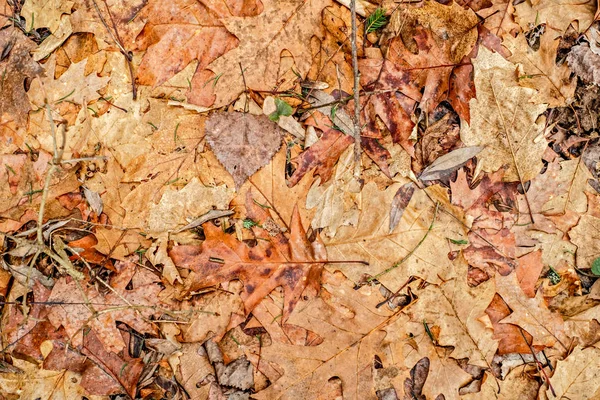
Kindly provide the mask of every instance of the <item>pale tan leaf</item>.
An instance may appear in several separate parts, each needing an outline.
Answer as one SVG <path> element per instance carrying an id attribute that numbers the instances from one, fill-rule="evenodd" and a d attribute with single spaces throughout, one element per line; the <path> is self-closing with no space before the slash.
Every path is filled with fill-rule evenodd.
<path id="1" fill-rule="evenodd" d="M 527 31 L 536 26 L 542 24 L 546 24 L 548 29 L 552 29 L 554 37 L 562 35 L 567 29 L 571 23 L 577 21 L 577 31 L 582 32 L 586 31 L 592 23 L 596 10 L 596 2 L 593 0 L 548 0 L 544 1 L 524 1 L 515 6 L 516 10 L 516 20 L 523 30 Z"/>
<path id="2" fill-rule="evenodd" d="M 550 107 L 556 107 L 568 105 L 573 99 L 577 82 L 571 78 L 571 71 L 566 64 L 556 65 L 557 50 L 560 39 L 554 37 L 550 32 L 546 31 L 541 37 L 539 50 L 535 51 L 529 47 L 524 33 L 515 37 L 506 34 L 503 39 L 503 44 L 513 54 L 508 58 L 511 62 L 520 64 L 522 68 L 519 78 L 519 85 L 535 89 L 539 92 L 532 97 L 531 101 L 537 104 L 546 104 Z"/>
<path id="3" fill-rule="evenodd" d="M 375 183 L 371 182 L 364 187 L 358 199 L 360 213 L 356 226 L 341 226 L 334 238 L 324 238 L 330 260 L 365 261 L 369 263 L 368 267 L 355 263 L 326 266 L 332 270 L 339 269 L 355 282 L 360 282 L 366 275 L 376 276 L 396 264 L 392 270 L 376 278 L 386 286 L 394 290 L 402 286 L 410 276 L 417 276 L 431 283 L 437 283 L 455 276 L 454 269 L 448 255 L 447 236 L 459 237 L 464 235 L 464 227 L 446 213 L 438 213 L 431 232 L 427 234 L 434 215 L 435 205 L 423 191 L 415 192 L 396 229 L 390 235 L 389 230 L 389 206 L 381 207 L 390 204 L 401 184 L 390 185 L 385 191 L 379 191 Z M 440 200 L 445 207 L 452 207 L 447 203 L 447 196 L 439 185 L 428 188 L 428 193 L 435 200 Z M 401 264 L 396 265 L 413 250 L 426 234 L 427 237 L 420 247 Z"/>
<path id="4" fill-rule="evenodd" d="M 494 172 L 507 164 L 508 168 L 504 176 L 504 181 L 527 181 L 536 176 L 542 168 L 542 155 L 547 146 L 546 140 L 538 137 L 544 129 L 544 121 L 538 121 L 538 117 L 546 109 L 546 105 L 536 105 L 529 103 L 536 90 L 518 86 L 516 75 L 516 66 L 505 60 L 499 54 L 491 52 L 485 48 L 481 48 L 478 57 L 473 60 L 475 71 L 475 84 L 477 91 L 477 98 L 471 100 L 471 125 L 463 124 L 461 131 L 461 139 L 467 146 L 486 146 L 478 156 L 479 168 L 487 172 Z"/>
<path id="5" fill-rule="evenodd" d="M 553 395 L 550 389 L 543 387 L 542 391 L 548 399 L 589 399 L 596 398 L 600 387 L 600 350 L 594 347 L 583 349 L 578 346 L 563 360 L 558 362 L 554 373 L 551 378 L 552 385 L 557 396 Z"/>

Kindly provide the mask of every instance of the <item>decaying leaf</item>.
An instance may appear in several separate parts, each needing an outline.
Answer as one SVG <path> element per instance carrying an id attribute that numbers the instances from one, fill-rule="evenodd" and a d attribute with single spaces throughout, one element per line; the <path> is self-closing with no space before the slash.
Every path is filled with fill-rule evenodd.
<path id="1" fill-rule="evenodd" d="M 209 118 L 206 124 L 206 131 L 207 139 L 218 159 L 232 176 L 237 189 L 251 176 L 271 160 L 281 145 L 281 135 L 277 126 L 264 115 L 257 116 L 245 113 L 234 112 L 224 114 L 216 113 Z"/>
<path id="2" fill-rule="evenodd" d="M 13 119 L 19 125 L 25 125 L 27 118 L 27 114 L 30 109 L 29 102 L 26 95 L 25 88 L 25 79 L 37 77 L 43 71 L 41 66 L 30 57 L 29 51 L 35 47 L 35 43 L 22 34 L 17 28 L 8 28 L 0 31 L 0 50 L 2 55 L 0 58 L 0 69 L 2 72 L 2 84 L 0 87 L 0 118 L 4 121 Z"/>
<path id="3" fill-rule="evenodd" d="M 319 291 L 319 282 L 322 269 L 327 259 L 323 244 L 318 237 L 312 243 L 308 241 L 297 210 L 293 214 L 290 226 L 290 235 L 287 237 L 273 228 L 269 231 L 267 227 L 275 224 L 267 211 L 257 204 L 249 192 L 246 202 L 248 217 L 258 224 L 252 228 L 257 240 L 256 246 L 251 247 L 232 236 L 224 233 L 221 229 L 209 224 L 204 225 L 206 239 L 200 248 L 193 246 L 178 246 L 173 248 L 169 254 L 179 268 L 187 268 L 192 271 L 184 283 L 188 293 L 234 279 L 241 279 L 245 285 L 243 297 L 246 313 L 250 313 L 264 297 L 276 288 L 281 286 L 285 294 L 285 306 L 283 312 L 283 321 L 287 320 L 305 290 L 309 289 L 306 294 L 316 295 Z"/>
<path id="4" fill-rule="evenodd" d="M 587 82 L 600 85 L 600 56 L 592 51 L 587 43 L 583 43 L 573 47 L 567 58 L 569 66 L 575 74 Z"/>
<path id="5" fill-rule="evenodd" d="M 542 167 L 542 155 L 547 146 L 546 138 L 538 136 L 543 135 L 544 123 L 538 121 L 538 117 L 546 109 L 546 105 L 536 105 L 529 103 L 536 90 L 518 86 L 515 74 L 516 66 L 505 60 L 499 55 L 482 48 L 474 61 L 475 71 L 475 82 L 477 89 L 477 98 L 471 101 L 471 124 L 461 126 L 461 138 L 467 146 L 486 146 L 478 156 L 479 168 L 487 172 L 495 172 L 505 165 L 509 167 L 504 176 L 504 181 L 528 181 L 538 174 Z"/>

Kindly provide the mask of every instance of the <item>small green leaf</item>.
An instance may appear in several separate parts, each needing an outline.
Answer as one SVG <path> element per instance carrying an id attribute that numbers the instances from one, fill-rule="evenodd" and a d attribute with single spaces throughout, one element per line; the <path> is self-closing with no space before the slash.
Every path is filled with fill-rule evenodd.
<path id="1" fill-rule="evenodd" d="M 388 20 L 385 14 L 386 10 L 383 8 L 377 8 L 373 13 L 369 15 L 365 23 L 365 30 L 367 34 L 373 32 L 382 28 L 387 24 Z"/>
<path id="2" fill-rule="evenodd" d="M 258 223 L 250 219 L 245 219 L 243 222 L 243 227 L 247 229 L 249 229 L 253 227 L 258 225 Z"/>
<path id="3" fill-rule="evenodd" d="M 461 245 L 465 245 L 469 243 L 467 240 L 461 239 L 459 240 L 448 238 L 449 241 L 454 244 Z"/>
<path id="4" fill-rule="evenodd" d="M 600 257 L 597 257 L 592 263 L 591 270 L 594 275 L 600 276 Z"/>
<path id="5" fill-rule="evenodd" d="M 274 122 L 277 122 L 281 116 L 289 116 L 292 114 L 293 110 L 291 106 L 286 102 L 278 98 L 275 98 L 275 100 L 276 110 L 272 113 L 269 115 L 269 119 Z"/>

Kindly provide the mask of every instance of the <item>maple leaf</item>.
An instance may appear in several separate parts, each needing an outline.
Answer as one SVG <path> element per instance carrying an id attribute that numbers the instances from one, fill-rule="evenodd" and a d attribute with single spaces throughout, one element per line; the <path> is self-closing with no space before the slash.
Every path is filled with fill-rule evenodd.
<path id="1" fill-rule="evenodd" d="M 277 231 L 269 231 L 265 228 L 275 225 L 268 212 L 255 203 L 249 191 L 246 201 L 247 216 L 257 223 L 252 229 L 258 241 L 255 247 L 249 247 L 232 236 L 224 233 L 222 229 L 209 224 L 204 225 L 206 239 L 200 247 L 188 245 L 175 247 L 168 253 L 178 267 L 188 268 L 192 271 L 184 283 L 187 293 L 234 279 L 240 279 L 245 284 L 243 297 L 246 313 L 250 313 L 264 297 L 276 288 L 282 286 L 285 296 L 285 306 L 283 312 L 283 321 L 287 320 L 305 289 L 309 289 L 312 295 L 318 293 L 321 272 L 327 259 L 323 244 L 318 236 L 311 244 L 308 240 L 296 208 L 292 216 L 289 238 Z"/>
<path id="2" fill-rule="evenodd" d="M 498 54 L 493 53 L 482 47 L 477 58 L 473 61 L 475 68 L 475 83 L 477 90 L 477 99 L 471 100 L 471 125 L 464 124 L 461 128 L 461 139 L 468 146 L 486 146 L 478 156 L 479 168 L 487 172 L 493 172 L 508 164 L 504 177 L 504 181 L 516 181 L 525 182 L 536 176 L 542 168 L 542 155 L 548 145 L 544 137 L 538 138 L 545 125 L 537 120 L 547 105 L 536 105 L 529 102 L 536 90 L 518 86 L 514 73 L 516 66 L 505 60 Z"/>
<path id="3" fill-rule="evenodd" d="M 321 29 L 321 14 L 323 9 L 331 4 L 331 0 L 291 0 L 287 1 L 263 0 L 264 10 L 256 16 L 234 16 L 220 18 L 227 30 L 240 40 L 239 46 L 216 59 L 206 68 L 214 74 L 215 80 L 207 84 L 206 79 L 192 79 L 192 92 L 208 91 L 216 94 L 212 107 L 220 107 L 234 101 L 247 87 L 256 90 L 271 90 L 277 86 L 281 90 L 282 79 L 286 80 L 285 85 L 297 79 L 296 73 L 304 77 L 311 67 L 311 50 L 308 44 L 313 36 L 318 35 Z M 280 72 L 280 58 L 285 49 L 293 56 L 294 68 L 286 67 Z M 193 98 L 189 98 L 190 102 L 194 102 Z M 239 70 L 242 65 L 243 73 Z M 198 104 L 208 106 L 212 104 Z"/>
<path id="4" fill-rule="evenodd" d="M 232 176 L 238 189 L 252 175 L 270 161 L 281 146 L 281 135 L 277 125 L 264 115 L 255 116 L 247 113 L 234 112 L 232 113 L 216 113 L 211 115 L 206 124 L 206 133 L 207 139 L 218 159 Z"/>
<path id="5" fill-rule="evenodd" d="M 573 99 L 577 82 L 570 77 L 571 72 L 567 65 L 556 65 L 556 54 L 560 39 L 555 39 L 550 32 L 546 31 L 541 37 L 539 50 L 534 51 L 528 46 L 525 35 L 521 34 L 516 37 L 509 35 L 504 36 L 503 44 L 513 54 L 508 58 L 511 62 L 520 64 L 522 71 L 520 71 L 519 82 L 521 86 L 532 88 L 538 91 L 530 100 L 537 104 L 547 103 L 549 107 L 558 107 L 568 105 Z"/>
<path id="6" fill-rule="evenodd" d="M 30 57 L 29 52 L 35 47 L 35 43 L 22 34 L 17 28 L 8 28 L 0 31 L 0 47 L 2 50 L 2 59 L 0 59 L 0 71 L 2 71 L 2 85 L 0 85 L 0 120 L 3 122 L 12 119 L 20 126 L 24 126 L 27 121 L 27 115 L 30 109 L 30 105 L 25 92 L 25 80 L 28 78 L 33 78 L 39 75 L 43 70 L 41 66 Z"/>

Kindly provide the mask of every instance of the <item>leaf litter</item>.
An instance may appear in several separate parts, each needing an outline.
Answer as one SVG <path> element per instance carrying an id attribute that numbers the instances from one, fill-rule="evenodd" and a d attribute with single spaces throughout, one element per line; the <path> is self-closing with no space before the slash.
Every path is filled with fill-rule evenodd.
<path id="1" fill-rule="evenodd" d="M 364 399 L 597 398 L 599 334 L 600 196 L 598 156 L 598 15 L 596 2 L 425 1 L 404 3 L 268 1 L 76 1 L 0 0 L 0 180 L 1 316 L 0 397 L 70 399 L 141 398 Z"/>

